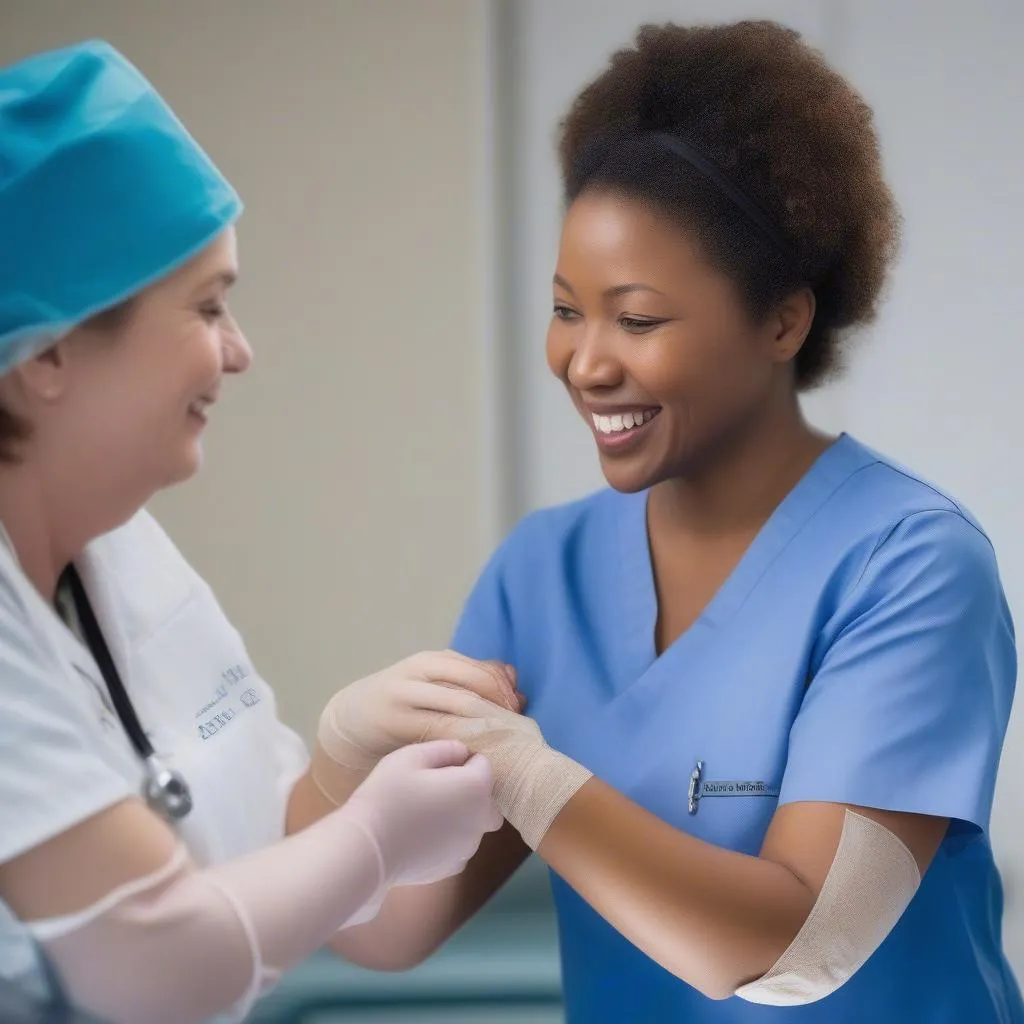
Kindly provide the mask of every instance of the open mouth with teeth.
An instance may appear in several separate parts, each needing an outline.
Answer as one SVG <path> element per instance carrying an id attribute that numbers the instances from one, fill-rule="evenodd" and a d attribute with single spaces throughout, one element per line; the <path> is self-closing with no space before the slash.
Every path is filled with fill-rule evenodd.
<path id="1" fill-rule="evenodd" d="M 642 426 L 654 418 L 659 410 L 647 409 L 607 416 L 603 415 L 591 414 L 595 430 L 605 435 L 631 430 Z"/>
<path id="2" fill-rule="evenodd" d="M 609 415 L 591 413 L 592 424 L 597 441 L 603 447 L 617 447 L 635 439 L 645 432 L 649 425 L 660 412 L 660 408 L 646 408 Z"/>

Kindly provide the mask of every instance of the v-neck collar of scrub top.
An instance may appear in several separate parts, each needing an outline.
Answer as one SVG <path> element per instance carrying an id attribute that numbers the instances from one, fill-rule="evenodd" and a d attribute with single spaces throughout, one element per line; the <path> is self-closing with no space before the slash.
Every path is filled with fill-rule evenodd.
<path id="1" fill-rule="evenodd" d="M 622 643 L 626 647 L 624 662 L 631 669 L 620 678 L 622 687 L 612 700 L 642 683 L 652 673 L 660 674 L 665 667 L 691 660 L 744 603 L 768 569 L 798 533 L 832 496 L 855 472 L 875 462 L 875 457 L 844 432 L 822 453 L 772 513 L 731 572 L 690 627 L 659 655 L 656 651 L 655 636 L 658 608 L 647 526 L 648 489 L 632 496 L 618 532 L 620 569 L 619 578 L 626 590 L 621 606 Z"/>

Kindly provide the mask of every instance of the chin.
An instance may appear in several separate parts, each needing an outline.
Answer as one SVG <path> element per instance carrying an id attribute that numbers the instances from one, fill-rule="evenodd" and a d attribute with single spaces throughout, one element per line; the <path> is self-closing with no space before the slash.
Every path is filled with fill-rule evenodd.
<path id="1" fill-rule="evenodd" d="M 645 470 L 638 466 L 601 458 L 601 469 L 606 481 L 611 488 L 623 494 L 634 494 L 645 490 L 654 485 L 660 479 L 658 475 Z"/>
<path id="2" fill-rule="evenodd" d="M 170 470 L 165 486 L 171 486 L 186 482 L 198 474 L 202 467 L 204 459 L 202 447 L 197 443 L 184 450 Z"/>

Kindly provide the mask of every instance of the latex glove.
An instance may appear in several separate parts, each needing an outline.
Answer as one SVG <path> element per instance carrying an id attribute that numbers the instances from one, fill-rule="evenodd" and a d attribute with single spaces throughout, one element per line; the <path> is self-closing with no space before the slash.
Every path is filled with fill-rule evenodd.
<path id="1" fill-rule="evenodd" d="M 365 772 L 372 768 L 381 757 L 403 746 L 431 738 L 433 724 L 444 714 L 460 715 L 466 702 L 476 694 L 517 712 L 523 703 L 515 688 L 515 675 L 512 669 L 494 662 L 479 662 L 452 651 L 420 653 L 343 688 L 327 704 L 320 718 L 317 736 L 319 748 L 332 762 L 352 771 Z M 330 772 L 317 770 L 317 760 L 314 756 L 313 777 L 331 799 L 333 786 L 326 777 Z"/>
<path id="2" fill-rule="evenodd" d="M 503 816 L 517 829 L 528 846 L 536 850 L 551 824 L 565 805 L 593 775 L 588 769 L 547 745 L 539 727 L 533 720 L 468 693 L 457 714 L 436 721 L 431 733 L 461 741 L 471 750 L 486 756 L 494 769 L 494 799 Z"/>
<path id="3" fill-rule="evenodd" d="M 491 797 L 493 778 L 491 766 L 483 756 L 471 755 L 465 744 L 450 739 L 404 747 L 384 757 L 347 801 L 343 809 L 347 819 L 362 825 L 376 844 L 381 861 L 382 892 L 396 885 L 427 884 L 459 873 L 478 848 L 484 834 L 499 829 L 503 820 Z"/>
<path id="4" fill-rule="evenodd" d="M 339 928 L 373 916 L 391 885 L 433 881 L 459 871 L 476 850 L 484 833 L 500 827 L 502 819 L 490 799 L 492 775 L 488 762 L 454 740 L 406 748 L 383 759 L 344 806 L 287 838 L 211 868 L 199 869 L 163 826 L 139 801 L 128 801 L 53 839 L 61 852 L 52 854 L 62 863 L 76 864 L 94 856 L 108 860 L 126 845 L 154 859 L 154 870 L 139 878 L 137 863 L 129 857 L 126 880 L 101 897 L 83 891 L 62 915 L 25 923 L 31 935 L 46 948 L 71 999 L 101 1019 L 123 1024 L 199 1024 L 226 1010 L 245 1020 L 254 1001 L 278 977 L 326 943 Z M 170 858 L 160 866 L 155 853 L 164 845 Z M 38 869 L 49 875 L 50 854 Z"/>

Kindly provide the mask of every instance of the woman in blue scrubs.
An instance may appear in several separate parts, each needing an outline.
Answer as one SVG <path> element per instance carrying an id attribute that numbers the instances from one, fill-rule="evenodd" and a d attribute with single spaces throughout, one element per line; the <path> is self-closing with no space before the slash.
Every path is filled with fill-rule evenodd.
<path id="1" fill-rule="evenodd" d="M 988 833 L 996 773 L 1015 686 L 1014 635 L 992 548 L 982 528 L 954 499 L 846 435 L 827 437 L 803 420 L 798 397 L 837 369 L 846 331 L 872 319 L 898 242 L 898 212 L 883 176 L 870 110 L 842 79 L 790 31 L 763 22 L 710 28 L 646 27 L 575 100 L 561 128 L 560 154 L 567 206 L 555 276 L 547 359 L 593 436 L 610 490 L 526 517 L 491 560 L 466 605 L 453 645 L 467 656 L 510 663 L 546 742 L 595 773 L 555 819 L 538 849 L 553 871 L 570 1024 L 755 1024 L 776 1021 L 839 1024 L 1016 1024 L 1024 1019 L 1019 991 L 1001 949 L 1002 894 Z M 885 826 L 908 846 L 924 877 L 909 906 L 877 951 L 835 993 L 805 1005 L 778 1007 L 746 1002 L 719 981 L 740 961 L 768 969 L 808 916 L 801 883 L 823 881 L 849 807 Z M 364 953 L 378 927 L 393 938 L 391 967 L 420 957 L 481 905 L 529 852 L 508 827 L 489 838 L 457 882 L 392 897 L 361 938 Z"/>

